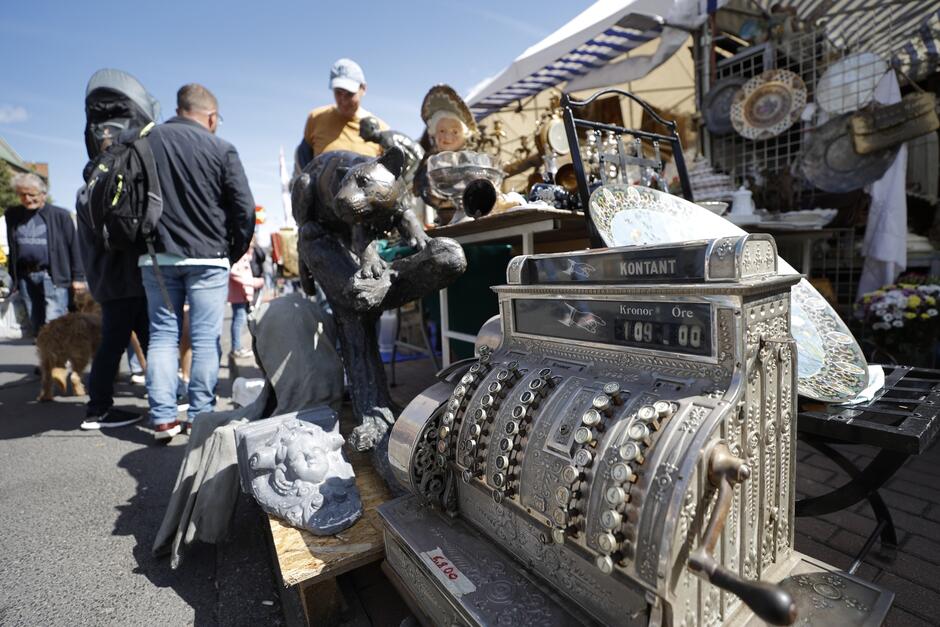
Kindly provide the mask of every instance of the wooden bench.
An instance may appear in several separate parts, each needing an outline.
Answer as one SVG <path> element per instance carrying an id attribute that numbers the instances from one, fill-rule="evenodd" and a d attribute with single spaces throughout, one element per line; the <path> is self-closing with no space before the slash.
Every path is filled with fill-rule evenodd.
<path id="1" fill-rule="evenodd" d="M 339 622 L 346 603 L 336 581 L 338 575 L 384 558 L 384 547 L 381 522 L 375 508 L 392 497 L 385 484 L 372 465 L 368 454 L 347 452 L 347 456 L 355 471 L 357 484 L 364 509 L 362 517 L 351 527 L 333 536 L 318 536 L 292 527 L 269 515 L 270 540 L 278 575 L 283 586 L 281 590 L 282 607 L 288 624 L 331 625 Z"/>

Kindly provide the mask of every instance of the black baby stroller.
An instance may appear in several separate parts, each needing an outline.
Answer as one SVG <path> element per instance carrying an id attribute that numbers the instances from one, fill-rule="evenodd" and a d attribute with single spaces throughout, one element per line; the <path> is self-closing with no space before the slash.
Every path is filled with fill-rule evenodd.
<path id="1" fill-rule="evenodd" d="M 108 138 L 115 142 L 122 131 L 132 128 L 141 128 L 158 119 L 160 111 L 159 102 L 150 94 L 137 79 L 124 71 L 113 69 L 103 69 L 96 72 L 89 81 L 86 89 L 85 104 L 86 122 L 84 136 L 89 159 L 94 159 L 99 153 L 102 142 Z"/>

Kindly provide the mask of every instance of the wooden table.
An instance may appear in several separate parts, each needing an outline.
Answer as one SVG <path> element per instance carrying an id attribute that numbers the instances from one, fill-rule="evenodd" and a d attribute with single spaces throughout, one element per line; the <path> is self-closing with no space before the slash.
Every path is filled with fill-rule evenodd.
<path id="1" fill-rule="evenodd" d="M 515 242 L 521 237 L 522 255 L 534 254 L 537 248 L 544 252 L 554 252 L 558 250 L 574 250 L 588 247 L 587 232 L 583 214 L 563 210 L 538 207 L 523 207 L 457 224 L 433 228 L 426 231 L 430 237 L 450 237 L 461 244 Z M 446 288 L 440 292 L 442 351 L 442 363 L 445 367 L 451 363 L 449 339 L 473 343 L 477 340 L 475 335 L 450 330 Z"/>
<path id="2" fill-rule="evenodd" d="M 362 517 L 351 527 L 333 536 L 318 536 L 292 527 L 269 515 L 271 545 L 279 576 L 284 587 L 281 591 L 282 605 L 288 623 L 297 622 L 297 616 L 310 625 L 337 624 L 344 602 L 335 580 L 338 575 L 384 558 L 382 526 L 376 508 L 391 497 L 385 483 L 374 469 L 367 453 L 347 453 L 355 472 L 357 485 L 364 510 Z"/>

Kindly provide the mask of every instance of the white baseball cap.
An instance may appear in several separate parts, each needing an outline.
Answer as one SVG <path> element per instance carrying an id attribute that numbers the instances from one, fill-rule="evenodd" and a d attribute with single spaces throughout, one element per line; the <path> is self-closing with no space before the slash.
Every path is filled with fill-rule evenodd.
<path id="1" fill-rule="evenodd" d="M 346 58 L 341 58 L 332 65 L 330 72 L 330 81 L 329 85 L 331 90 L 339 88 L 349 92 L 355 93 L 366 82 L 364 74 L 360 66 L 353 60 Z"/>

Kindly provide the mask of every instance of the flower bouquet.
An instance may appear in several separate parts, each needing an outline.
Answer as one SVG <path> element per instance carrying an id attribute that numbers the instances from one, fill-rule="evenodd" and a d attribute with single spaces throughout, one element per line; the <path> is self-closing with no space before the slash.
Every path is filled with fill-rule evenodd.
<path id="1" fill-rule="evenodd" d="M 894 357 L 899 364 L 929 367 L 933 366 L 936 359 L 938 332 L 940 328 L 940 306 L 940 281 L 921 278 L 905 277 L 898 283 L 885 286 L 873 292 L 864 294 L 855 305 L 855 314 L 872 332 L 874 342 L 881 351 Z"/>

